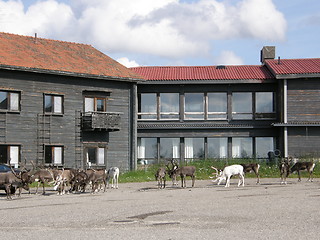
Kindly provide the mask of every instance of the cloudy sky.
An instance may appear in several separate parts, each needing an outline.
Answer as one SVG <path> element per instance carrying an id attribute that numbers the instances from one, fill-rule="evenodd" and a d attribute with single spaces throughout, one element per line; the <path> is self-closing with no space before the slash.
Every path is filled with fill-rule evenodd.
<path id="1" fill-rule="evenodd" d="M 0 31 L 31 36 L 37 33 L 38 37 L 89 44 L 128 67 L 135 66 L 191 65 L 246 64 L 260 65 L 260 51 L 263 46 L 276 46 L 276 57 L 287 58 L 301 58 L 320 57 L 320 0 L 314 0 L 0 0 Z"/>

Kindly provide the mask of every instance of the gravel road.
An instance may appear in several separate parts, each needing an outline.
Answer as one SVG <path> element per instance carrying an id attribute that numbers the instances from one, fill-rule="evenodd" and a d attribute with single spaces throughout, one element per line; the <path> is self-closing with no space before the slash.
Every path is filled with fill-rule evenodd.
<path id="1" fill-rule="evenodd" d="M 290 178 L 287 185 L 280 185 L 279 179 L 261 179 L 261 184 L 257 185 L 254 178 L 245 180 L 245 186 L 237 188 L 237 178 L 231 180 L 230 188 L 215 185 L 209 180 L 196 181 L 196 186 L 190 189 L 191 181 L 187 181 L 187 189 L 169 186 L 165 189 L 157 189 L 156 182 L 134 183 L 119 184 L 119 189 L 109 189 L 104 193 L 92 194 L 88 193 L 57 196 L 50 188 L 46 195 L 30 195 L 24 192 L 20 198 L 16 197 L 11 201 L 7 201 L 4 192 L 0 193 L 0 233 L 1 239 L 31 239 L 35 240 L 46 239 L 165 239 L 234 239 L 320 239 L 318 227 L 320 226 L 320 179 L 316 179 L 311 183 L 302 178 L 302 182 Z"/>

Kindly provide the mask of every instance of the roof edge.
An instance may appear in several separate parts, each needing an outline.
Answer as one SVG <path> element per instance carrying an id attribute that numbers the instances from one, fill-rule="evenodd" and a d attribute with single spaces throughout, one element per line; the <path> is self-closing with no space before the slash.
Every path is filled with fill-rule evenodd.
<path id="1" fill-rule="evenodd" d="M 0 69 L 9 70 L 18 70 L 26 72 L 40 73 L 44 73 L 54 75 L 61 75 L 75 77 L 89 78 L 107 80 L 119 81 L 132 82 L 142 82 L 147 80 L 141 79 L 132 78 L 118 77 L 113 76 L 97 75 L 91 74 L 79 73 L 63 71 L 52 70 L 36 68 L 32 68 L 16 66 L 6 65 L 0 64 Z"/>

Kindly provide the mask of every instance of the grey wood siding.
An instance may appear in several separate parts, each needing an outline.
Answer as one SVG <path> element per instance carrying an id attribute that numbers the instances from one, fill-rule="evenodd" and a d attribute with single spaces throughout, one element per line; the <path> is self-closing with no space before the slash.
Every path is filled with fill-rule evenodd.
<path id="1" fill-rule="evenodd" d="M 288 117 L 288 121 L 320 121 L 320 82 L 318 78 L 316 79 L 305 79 L 289 80 L 287 81 L 288 85 L 288 96 L 287 103 Z"/>
<path id="2" fill-rule="evenodd" d="M 320 142 L 320 128 L 316 127 L 296 127 L 292 128 L 288 128 L 288 145 L 289 153 L 288 151 L 289 156 L 301 157 L 305 157 L 318 158 L 320 157 L 320 148 L 319 150 Z"/>
<path id="3" fill-rule="evenodd" d="M 134 159 L 129 146 L 134 139 L 129 126 L 132 122 L 132 111 L 130 103 L 132 83 L 117 81 L 102 80 L 29 73 L 28 72 L 6 71 L 2 70 L 0 77 L 0 90 L 9 90 L 21 92 L 21 109 L 20 113 L 0 113 L 0 128 L 6 130 L 0 130 L 0 144 L 19 144 L 21 147 L 21 160 L 26 159 L 29 164 L 32 159 L 35 163 L 39 154 L 39 140 L 38 136 L 41 129 L 40 122 L 43 115 L 43 99 L 44 93 L 51 94 L 59 94 L 63 96 L 64 100 L 64 115 L 45 117 L 46 121 L 45 133 L 47 137 L 43 141 L 44 144 L 56 145 L 64 145 L 64 162 L 66 167 L 80 167 L 79 164 L 84 163 L 83 149 L 86 144 L 107 146 L 105 157 L 105 167 L 117 166 L 125 170 L 130 169 L 131 163 Z M 89 132 L 83 132 L 80 145 L 81 149 L 78 149 L 77 142 L 77 137 L 81 132 L 79 122 L 80 111 L 83 111 L 83 91 L 105 91 L 111 93 L 107 103 L 107 112 L 121 112 L 121 130 L 116 132 L 101 132 L 97 131 Z"/>

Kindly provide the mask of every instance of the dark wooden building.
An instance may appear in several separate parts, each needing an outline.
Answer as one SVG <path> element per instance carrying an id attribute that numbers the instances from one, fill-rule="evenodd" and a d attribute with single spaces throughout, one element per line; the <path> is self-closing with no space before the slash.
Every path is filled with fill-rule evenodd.
<path id="1" fill-rule="evenodd" d="M 289 155 L 299 157 L 311 156 L 317 158 L 320 154 L 318 150 L 320 138 L 320 104 L 320 85 L 319 81 L 320 71 L 320 59 L 275 60 L 275 47 L 264 47 L 261 52 L 262 65 L 238 66 L 150 67 L 142 67 L 132 68 L 136 73 L 142 75 L 147 81 L 138 84 L 138 160 L 144 163 L 157 162 L 163 159 L 172 158 L 182 161 L 188 161 L 194 159 L 217 158 L 250 158 L 267 159 L 270 153 L 285 157 Z"/>
<path id="2" fill-rule="evenodd" d="M 134 109 L 139 76 L 89 45 L 22 36 L 4 33 L 0 33 L 0 162 L 15 165 L 26 163 L 28 167 L 32 163 L 40 165 L 51 165 L 82 168 L 91 167 L 105 167 L 116 166 L 124 170 L 134 169 L 136 161 L 136 113 Z"/>

